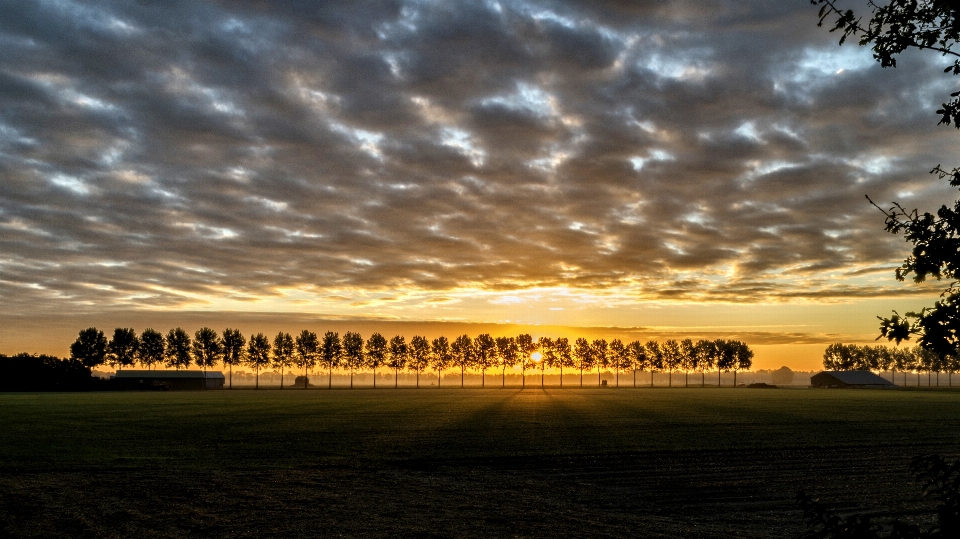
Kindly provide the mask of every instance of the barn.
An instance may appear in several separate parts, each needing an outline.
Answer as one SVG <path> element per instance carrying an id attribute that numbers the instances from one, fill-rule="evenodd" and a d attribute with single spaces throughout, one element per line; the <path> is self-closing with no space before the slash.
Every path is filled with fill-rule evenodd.
<path id="1" fill-rule="evenodd" d="M 897 386 L 891 382 L 869 371 L 823 371 L 811 377 L 811 386 L 819 388 L 892 388 Z"/>
<path id="2" fill-rule="evenodd" d="M 223 389 L 225 377 L 221 371 L 196 371 L 182 370 L 178 371 L 126 370 L 119 370 L 114 377 L 120 390 L 190 390 Z"/>

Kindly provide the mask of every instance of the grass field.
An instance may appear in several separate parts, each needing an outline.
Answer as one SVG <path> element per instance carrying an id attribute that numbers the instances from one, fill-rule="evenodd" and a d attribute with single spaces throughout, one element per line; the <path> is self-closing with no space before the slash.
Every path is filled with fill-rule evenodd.
<path id="1" fill-rule="evenodd" d="M 804 488 L 846 510 L 875 510 L 882 515 L 921 520 L 929 509 L 907 471 L 910 456 L 933 452 L 955 456 L 960 448 L 960 391 L 848 391 L 709 389 L 343 390 L 232 391 L 144 393 L 0 394 L 0 535 L 103 537 L 427 536 L 446 537 L 794 537 L 803 527 L 792 500 L 797 488 Z"/>

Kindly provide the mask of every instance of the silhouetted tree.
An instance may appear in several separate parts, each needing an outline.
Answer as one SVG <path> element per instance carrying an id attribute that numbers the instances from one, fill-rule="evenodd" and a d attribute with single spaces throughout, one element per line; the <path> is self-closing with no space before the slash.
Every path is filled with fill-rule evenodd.
<path id="1" fill-rule="evenodd" d="M 274 368 L 280 368 L 281 378 L 280 388 L 283 389 L 284 376 L 285 370 L 293 365 L 294 353 L 295 346 L 293 338 L 289 333 L 279 332 L 273 341 L 273 350 L 272 348 L 273 357 L 272 364 Z"/>
<path id="2" fill-rule="evenodd" d="M 133 328 L 116 328 L 113 336 L 107 346 L 107 361 L 110 366 L 120 370 L 125 366 L 130 366 L 134 365 L 139 344 L 138 336 Z"/>
<path id="3" fill-rule="evenodd" d="M 525 388 L 525 370 L 530 366 L 531 354 L 536 350 L 536 346 L 531 335 L 525 333 L 518 335 L 515 339 L 519 353 L 518 357 L 521 368 L 522 376 L 522 388 Z"/>
<path id="4" fill-rule="evenodd" d="M 511 337 L 496 337 L 497 357 L 498 363 L 502 368 L 502 387 L 505 387 L 505 372 L 506 368 L 516 366 L 519 360 L 520 353 L 515 338 Z"/>
<path id="5" fill-rule="evenodd" d="M 474 363 L 481 371 L 482 377 L 482 382 L 481 386 L 485 388 L 485 370 L 493 366 L 496 358 L 496 344 L 493 338 L 488 334 L 484 333 L 479 335 L 475 338 L 473 343 L 474 349 L 473 351 Z"/>
<path id="6" fill-rule="evenodd" d="M 440 387 L 441 381 L 441 375 L 442 371 L 448 368 L 452 361 L 452 356 L 449 343 L 446 337 L 440 336 L 432 341 L 431 352 L 431 366 L 436 370 L 438 378 L 437 386 Z"/>
<path id="7" fill-rule="evenodd" d="M 598 370 L 598 387 L 601 387 L 601 368 L 608 368 L 610 364 L 608 345 L 605 339 L 597 339 L 592 342 L 592 357 L 594 364 Z"/>
<path id="8" fill-rule="evenodd" d="M 556 364 L 560 371 L 560 386 L 563 387 L 563 367 L 572 368 L 574 365 L 571 347 L 567 338 L 557 338 L 554 345 L 556 360 Z"/>
<path id="9" fill-rule="evenodd" d="M 105 360 L 107 348 L 107 341 L 103 332 L 94 327 L 91 327 L 80 331 L 77 340 L 70 345 L 71 358 L 78 360 L 85 366 L 91 368 L 101 365 Z"/>
<path id="10" fill-rule="evenodd" d="M 630 363 L 630 359 L 626 348 L 620 339 L 615 339 L 610 342 L 609 349 L 609 355 L 611 364 L 614 368 L 615 372 L 616 387 L 619 387 L 619 372 L 624 369 L 628 368 Z"/>
<path id="11" fill-rule="evenodd" d="M 583 387 L 583 371 L 591 368 L 593 364 L 593 352 L 592 348 L 587 340 L 583 338 L 578 338 L 575 342 L 573 353 L 575 366 L 580 372 L 580 387 Z"/>
<path id="12" fill-rule="evenodd" d="M 650 387 L 654 387 L 654 373 L 663 369 L 665 364 L 663 350 L 660 344 L 656 341 L 651 340 L 645 344 L 646 354 L 650 370 Z"/>
<path id="13" fill-rule="evenodd" d="M 556 357 L 553 340 L 548 337 L 539 337 L 537 344 L 541 355 L 539 365 L 541 372 L 541 390 L 544 386 L 544 380 L 545 368 L 554 365 L 556 361 Z"/>
<path id="14" fill-rule="evenodd" d="M 267 367 L 270 363 L 270 356 L 271 346 L 267 337 L 262 333 L 257 333 L 256 335 L 252 335 L 247 346 L 246 355 L 246 359 L 247 365 L 254 368 L 256 375 L 255 388 L 259 389 L 259 370 Z"/>
<path id="15" fill-rule="evenodd" d="M 344 359 L 350 371 L 350 388 L 353 389 L 353 379 L 355 370 L 360 368 L 364 365 L 365 361 L 363 350 L 364 344 L 364 340 L 360 334 L 352 332 L 346 332 L 342 340 Z"/>
<path id="16" fill-rule="evenodd" d="M 679 342 L 680 356 L 678 364 L 680 368 L 684 371 L 685 377 L 685 387 L 689 387 L 688 375 L 690 370 L 694 369 L 696 358 L 696 350 L 694 342 L 690 339 L 685 339 Z"/>
<path id="17" fill-rule="evenodd" d="M 713 368 L 716 360 L 717 353 L 716 344 L 712 341 L 701 339 L 696 342 L 694 354 L 695 362 L 695 369 L 701 371 L 701 387 L 705 387 L 705 371 Z"/>
<path id="18" fill-rule="evenodd" d="M 415 336 L 410 340 L 409 353 L 410 360 L 409 368 L 416 370 L 416 387 L 419 388 L 419 374 L 429 366 L 431 349 L 429 341 L 423 336 Z"/>
<path id="19" fill-rule="evenodd" d="M 170 329 L 166 337 L 166 365 L 179 370 L 183 368 L 188 368 L 193 361 L 192 352 L 191 354 L 192 345 L 190 337 L 182 328 L 179 327 Z"/>
<path id="20" fill-rule="evenodd" d="M 320 355 L 320 344 L 316 333 L 308 330 L 302 330 L 300 334 L 295 338 L 294 354 L 294 358 L 296 366 L 304 370 L 304 390 L 309 386 L 309 370 L 315 367 Z"/>
<path id="21" fill-rule="evenodd" d="M 733 348 L 727 340 L 718 339 L 714 341 L 717 352 L 717 359 L 715 363 L 718 370 L 718 388 L 721 384 L 721 372 L 729 372 L 734 367 L 735 359 Z"/>
<path id="22" fill-rule="evenodd" d="M 398 386 L 398 374 L 399 370 L 405 367 L 408 359 L 409 351 L 404 337 L 399 335 L 392 338 L 389 343 L 389 357 L 388 366 L 395 370 L 395 390 Z"/>
<path id="23" fill-rule="evenodd" d="M 327 331 L 324 336 L 321 347 L 321 353 L 320 357 L 323 364 L 328 370 L 328 389 L 332 389 L 332 370 L 339 367 L 342 360 L 342 355 L 343 351 L 341 342 L 338 333 Z"/>
<path id="24" fill-rule="evenodd" d="M 642 370 L 648 367 L 648 360 L 646 355 L 646 351 L 642 343 L 638 341 L 633 341 L 627 346 L 627 350 L 630 361 L 630 365 L 633 372 L 633 387 L 636 388 L 636 373 L 638 369 Z"/>
<path id="25" fill-rule="evenodd" d="M 242 365 L 245 363 L 246 341 L 240 330 L 228 328 L 224 330 L 221 341 L 223 363 L 228 366 L 229 372 L 229 388 L 232 388 L 232 367 L 235 365 Z"/>
<path id="26" fill-rule="evenodd" d="M 203 327 L 195 333 L 193 343 L 193 350 L 194 360 L 199 367 L 205 372 L 206 368 L 214 366 L 218 361 L 222 359 L 223 349 L 219 336 L 216 331 L 207 327 Z"/>
<path id="27" fill-rule="evenodd" d="M 741 370 L 748 371 L 752 366 L 752 360 L 754 356 L 754 352 L 749 348 L 747 344 L 737 340 L 730 342 L 733 352 L 734 360 L 732 366 L 734 374 L 734 385 L 736 388 L 737 382 L 737 373 Z"/>
<path id="28" fill-rule="evenodd" d="M 679 343 L 675 340 L 671 339 L 663 342 L 660 348 L 664 368 L 668 369 L 668 387 L 672 387 L 672 373 L 680 364 L 680 355 L 681 353 Z"/>
<path id="29" fill-rule="evenodd" d="M 373 371 L 373 387 L 376 388 L 376 382 L 377 370 L 379 366 L 383 365 L 386 359 L 387 349 L 387 340 L 379 333 L 374 333 L 366 342 L 364 352 L 366 366 L 370 367 Z"/>
<path id="30" fill-rule="evenodd" d="M 150 328 L 143 330 L 139 338 L 140 344 L 137 353 L 137 358 L 140 364 L 149 370 L 164 361 L 166 349 L 166 344 L 162 334 Z"/>
<path id="31" fill-rule="evenodd" d="M 464 385 L 464 371 L 470 366 L 473 359 L 473 350 L 472 341 L 468 335 L 464 334 L 459 337 L 452 343 L 450 351 L 452 356 L 453 364 L 460 368 L 461 372 L 461 389 Z"/>

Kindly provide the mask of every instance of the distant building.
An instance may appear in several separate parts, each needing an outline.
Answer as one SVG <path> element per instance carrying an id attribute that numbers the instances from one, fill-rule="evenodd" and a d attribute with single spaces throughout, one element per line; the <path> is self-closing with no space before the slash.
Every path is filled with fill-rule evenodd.
<path id="1" fill-rule="evenodd" d="M 225 377 L 221 371 L 190 371 L 186 370 L 178 371 L 126 370 L 120 370 L 114 376 L 121 390 L 190 390 L 223 389 Z"/>
<path id="2" fill-rule="evenodd" d="M 867 371 L 823 371 L 811 377 L 811 386 L 819 388 L 889 388 L 898 386 L 874 373 Z"/>

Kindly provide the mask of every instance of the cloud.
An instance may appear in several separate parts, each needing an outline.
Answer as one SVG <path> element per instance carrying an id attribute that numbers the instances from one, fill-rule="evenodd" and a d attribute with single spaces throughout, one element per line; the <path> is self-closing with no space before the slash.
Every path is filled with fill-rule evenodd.
<path id="1" fill-rule="evenodd" d="M 295 2 L 152 2 L 49 3 L 25 1 L 5 5 L 0 14 L 0 100 L 0 295 L 9 309 L 175 308 L 270 300 L 372 310 L 399 289 L 435 305 L 455 304 L 463 291 L 504 291 L 547 288 L 608 291 L 631 301 L 662 300 L 760 302 L 907 295 L 887 270 L 904 256 L 902 240 L 882 233 L 883 217 L 863 196 L 931 208 L 951 194 L 924 172 L 948 154 L 950 132 L 936 129 L 931 106 L 942 97 L 943 74 L 929 62 L 905 61 L 895 70 L 881 70 L 863 49 L 836 46 L 835 37 L 817 28 L 809 6 L 773 3 L 491 2 L 482 3 L 396 2 L 317 6 Z"/>

